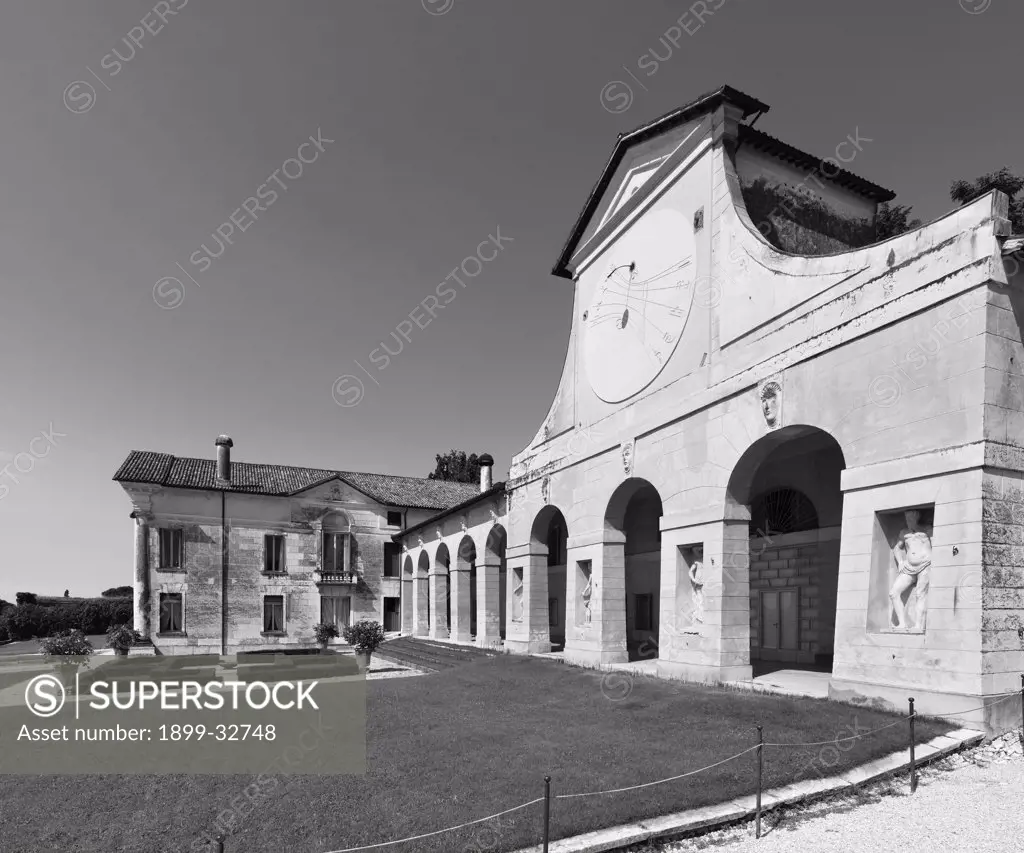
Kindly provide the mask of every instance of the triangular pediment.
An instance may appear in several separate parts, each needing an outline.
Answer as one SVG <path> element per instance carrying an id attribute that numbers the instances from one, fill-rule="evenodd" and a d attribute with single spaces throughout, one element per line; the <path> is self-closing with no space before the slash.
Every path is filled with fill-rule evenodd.
<path id="1" fill-rule="evenodd" d="M 611 227 L 656 186 L 685 148 L 691 148 L 712 133 L 710 115 L 726 101 L 738 107 L 741 117 L 768 110 L 768 106 L 729 87 L 724 87 L 699 98 L 687 105 L 620 137 L 584 207 L 553 271 L 556 276 L 571 277 L 570 261 L 581 248 L 590 244 L 606 230 Z"/>
<path id="2" fill-rule="evenodd" d="M 295 497 L 305 500 L 320 502 L 328 502 L 348 504 L 377 505 L 378 502 L 357 489 L 341 477 L 337 475 L 320 483 L 314 485 L 300 492 L 296 493 Z"/>

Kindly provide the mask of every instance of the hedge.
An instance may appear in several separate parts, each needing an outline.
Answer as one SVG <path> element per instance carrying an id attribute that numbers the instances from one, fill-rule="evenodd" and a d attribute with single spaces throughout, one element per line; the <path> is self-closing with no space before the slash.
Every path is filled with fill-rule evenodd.
<path id="1" fill-rule="evenodd" d="M 35 637 L 45 637 L 64 630 L 77 629 L 88 635 L 104 634 L 111 625 L 130 624 L 133 620 L 133 608 L 131 599 L 97 599 L 48 605 L 26 604 L 8 609 L 0 615 L 0 639 L 26 640 Z"/>

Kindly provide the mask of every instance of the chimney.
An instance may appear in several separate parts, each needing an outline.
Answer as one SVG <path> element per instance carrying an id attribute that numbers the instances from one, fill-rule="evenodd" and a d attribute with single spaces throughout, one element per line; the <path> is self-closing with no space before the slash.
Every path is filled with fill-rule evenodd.
<path id="1" fill-rule="evenodd" d="M 217 479 L 222 482 L 230 482 L 231 478 L 231 453 L 230 449 L 233 445 L 232 439 L 226 435 L 219 435 L 215 443 L 217 447 Z"/>
<path id="2" fill-rule="evenodd" d="M 489 454 L 485 453 L 477 459 L 480 465 L 480 489 L 481 493 L 488 491 L 492 488 L 492 469 L 494 462 L 493 457 Z"/>

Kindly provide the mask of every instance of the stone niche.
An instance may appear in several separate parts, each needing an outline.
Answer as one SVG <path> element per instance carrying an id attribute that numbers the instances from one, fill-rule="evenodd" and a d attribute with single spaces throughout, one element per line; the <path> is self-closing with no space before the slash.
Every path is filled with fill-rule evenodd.
<path id="1" fill-rule="evenodd" d="M 703 543 L 679 546 L 677 551 L 675 588 L 676 592 L 675 603 L 677 629 L 684 634 L 701 634 L 705 618 L 704 589 L 706 582 L 706 572 L 704 568 Z"/>
<path id="2" fill-rule="evenodd" d="M 932 542 L 934 526 L 934 504 L 925 504 L 902 509 L 876 512 L 872 540 L 867 629 L 873 633 L 897 633 L 924 634 L 926 630 L 927 600 L 931 576 Z"/>

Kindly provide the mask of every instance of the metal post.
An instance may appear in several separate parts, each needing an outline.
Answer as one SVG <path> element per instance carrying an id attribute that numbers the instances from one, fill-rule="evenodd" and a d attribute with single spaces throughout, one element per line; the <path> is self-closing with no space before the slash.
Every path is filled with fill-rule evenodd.
<path id="1" fill-rule="evenodd" d="M 912 794 L 916 791 L 917 783 L 915 759 L 915 721 L 914 698 L 909 698 L 909 724 L 910 740 L 909 744 L 910 756 L 910 790 Z"/>
<path id="2" fill-rule="evenodd" d="M 762 791 L 763 773 L 763 727 L 758 724 L 757 771 L 756 815 L 756 827 L 755 834 L 758 840 L 761 836 Z"/>
<path id="3" fill-rule="evenodd" d="M 1024 673 L 1021 676 L 1021 704 L 1022 724 L 1022 728 L 1021 739 L 1022 747 L 1024 747 Z"/>
<path id="4" fill-rule="evenodd" d="M 548 853 L 549 849 L 549 831 L 550 809 L 550 786 L 551 776 L 544 776 L 545 787 L 543 817 L 544 822 L 543 831 L 543 853 Z"/>

